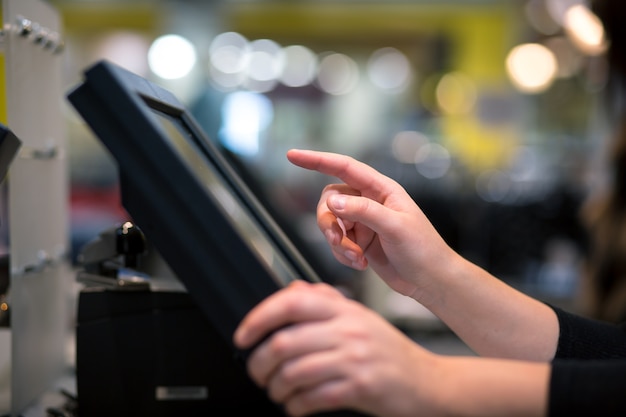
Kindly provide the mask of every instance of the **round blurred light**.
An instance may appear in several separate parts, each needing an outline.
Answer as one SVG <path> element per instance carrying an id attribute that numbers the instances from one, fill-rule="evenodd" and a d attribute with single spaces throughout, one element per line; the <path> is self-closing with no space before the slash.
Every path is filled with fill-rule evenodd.
<path id="1" fill-rule="evenodd" d="M 370 57 L 367 64 L 367 69 L 369 77 L 373 84 L 386 91 L 398 93 L 403 91 L 409 84 L 411 77 L 411 66 L 407 57 L 401 52 L 395 48 L 387 47 L 375 51 Z"/>
<path id="2" fill-rule="evenodd" d="M 273 118 L 273 106 L 270 100 L 264 95 L 252 92 L 241 91 L 230 94 L 226 97 L 222 107 L 222 114 L 223 124 L 220 133 L 220 138 L 222 142 L 226 147 L 234 152 L 244 155 L 254 155 L 258 152 L 261 133 L 269 126 Z"/>
<path id="3" fill-rule="evenodd" d="M 421 146 L 416 155 L 415 160 L 415 164 L 418 172 L 425 177 L 431 179 L 441 178 L 448 172 L 451 166 L 451 157 L 449 151 L 440 144 L 431 143 Z"/>
<path id="4" fill-rule="evenodd" d="M 351 58 L 346 55 L 337 53 L 331 53 L 323 58 L 320 62 L 319 70 L 317 76 L 317 82 L 319 87 L 325 92 L 332 95 L 340 95 L 349 93 L 356 85 L 359 79 L 358 69 L 357 65 Z"/>
<path id="5" fill-rule="evenodd" d="M 250 58 L 248 74 L 250 78 L 260 81 L 266 81 L 276 79 L 279 74 L 274 64 L 273 56 L 265 51 L 255 51 L 250 54 Z"/>
<path id="6" fill-rule="evenodd" d="M 243 71 L 247 64 L 249 48 L 247 39 L 241 35 L 235 32 L 226 32 L 216 36 L 212 41 L 209 47 L 209 59 L 212 66 L 219 71 L 229 75 Z"/>
<path id="7" fill-rule="evenodd" d="M 435 92 L 439 108 L 448 114 L 463 114 L 469 112 L 475 105 L 477 98 L 477 94 L 476 87 L 470 78 L 459 72 L 447 73 L 442 77 L 437 85 Z"/>
<path id="8" fill-rule="evenodd" d="M 309 48 L 299 45 L 293 45 L 283 48 L 283 53 L 285 61 L 282 73 L 279 80 L 285 85 L 291 87 L 301 87 L 310 84 L 314 79 L 317 72 L 317 57 Z"/>
<path id="9" fill-rule="evenodd" d="M 506 59 L 506 68 L 509 76 L 514 85 L 521 91 L 527 93 L 538 93 L 546 90 L 552 84 L 557 72 L 557 63 L 556 58 L 552 52 L 546 47 L 542 45 L 534 43 L 529 43 L 516 46 L 509 53 Z"/>
<path id="10" fill-rule="evenodd" d="M 602 22 L 589 8 L 581 4 L 570 7 L 565 13 L 564 26 L 568 35 L 579 49 L 585 53 L 591 55 L 598 55 L 602 53 L 606 50 L 605 34 Z"/>
<path id="11" fill-rule="evenodd" d="M 415 131 L 403 131 L 396 134 L 392 141 L 392 154 L 400 163 L 411 164 L 415 163 L 416 156 L 422 146 L 429 143 L 429 139 L 422 133 Z"/>
<path id="12" fill-rule="evenodd" d="M 261 39 L 250 42 L 249 55 L 244 73 L 245 77 L 243 84 L 248 90 L 261 93 L 267 92 L 273 89 L 277 85 L 284 66 L 284 57 L 282 49 L 280 45 L 273 41 L 268 39 Z"/>
<path id="13" fill-rule="evenodd" d="M 150 69 L 158 76 L 165 79 L 177 79 L 188 75 L 195 65 L 197 58 L 195 49 L 191 42 L 179 35 L 172 34 L 159 37 L 152 44 L 148 52 L 148 61 Z"/>
<path id="14" fill-rule="evenodd" d="M 259 81 L 266 81 L 277 80 L 281 74 L 284 63 L 284 59 L 280 45 L 273 41 L 266 39 L 260 39 L 250 43 L 251 50 L 247 69 L 249 78 Z"/>

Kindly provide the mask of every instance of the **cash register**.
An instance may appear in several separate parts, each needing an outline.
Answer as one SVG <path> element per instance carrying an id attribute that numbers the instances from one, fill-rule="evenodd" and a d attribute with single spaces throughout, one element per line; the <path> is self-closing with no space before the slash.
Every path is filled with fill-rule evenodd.
<path id="1" fill-rule="evenodd" d="M 238 324 L 248 311 L 264 298 L 295 280 L 320 281 L 315 271 L 285 234 L 190 114 L 171 92 L 154 83 L 109 62 L 101 61 L 86 70 L 83 81 L 68 94 L 69 101 L 112 155 L 118 167 L 122 204 L 131 217 L 130 223 L 106 232 L 84 251 L 82 282 L 89 283 L 79 297 L 77 336 L 77 391 L 80 414 L 91 417 L 130 416 L 228 416 L 250 414 L 284 416 L 281 407 L 271 402 L 265 392 L 252 383 L 245 370 L 245 352 L 240 352 L 232 345 L 232 336 Z M 153 284 L 154 275 L 137 264 L 143 254 L 142 239 L 152 247 L 181 284 L 182 290 L 158 290 Z M 345 416 L 360 415 L 355 412 L 341 410 L 324 416 Z"/>

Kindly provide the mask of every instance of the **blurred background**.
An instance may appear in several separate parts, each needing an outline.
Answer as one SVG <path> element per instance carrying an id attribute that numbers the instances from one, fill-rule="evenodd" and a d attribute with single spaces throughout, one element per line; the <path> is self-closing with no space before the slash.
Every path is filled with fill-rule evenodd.
<path id="1" fill-rule="evenodd" d="M 390 294 L 366 273 L 356 273 L 339 265 L 330 254 L 315 223 L 315 204 L 328 178 L 289 166 L 285 151 L 295 146 L 344 153 L 366 162 L 404 185 L 453 248 L 500 278 L 541 299 L 577 308 L 581 278 L 580 263 L 588 240 L 579 215 L 583 202 L 607 185 L 606 150 L 612 127 L 606 108 L 607 70 L 602 26 L 583 0 L 163 0 L 48 0 L 63 14 L 65 46 L 65 81 L 68 89 L 80 82 L 83 69 L 105 58 L 169 88 L 187 105 L 211 139 L 223 149 L 252 188 L 323 277 L 398 320 L 424 318 L 426 314 Z M 119 202 L 116 170 L 110 158 L 73 111 L 67 108 L 71 170 L 71 207 L 72 241 L 75 251 L 110 225 L 128 219 Z"/>

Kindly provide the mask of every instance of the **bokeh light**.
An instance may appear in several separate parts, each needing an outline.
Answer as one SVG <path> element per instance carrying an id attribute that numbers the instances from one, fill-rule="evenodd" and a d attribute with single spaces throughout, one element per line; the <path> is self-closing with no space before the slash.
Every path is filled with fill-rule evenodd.
<path id="1" fill-rule="evenodd" d="M 435 91 L 438 107 L 445 113 L 451 115 L 455 115 L 467 113 L 472 110 L 475 105 L 477 98 L 477 88 L 471 79 L 465 75 L 459 72 L 453 72 L 444 75 L 439 81 Z"/>
<path id="2" fill-rule="evenodd" d="M 289 87 L 301 87 L 311 84 L 314 80 L 317 73 L 317 65 L 318 67 L 317 57 L 313 51 L 306 47 L 301 45 L 292 45 L 283 48 L 284 65 L 280 80 L 283 84 Z"/>
<path id="3" fill-rule="evenodd" d="M 539 93 L 544 91 L 550 87 L 557 73 L 557 62 L 554 53 L 549 49 L 541 44 L 533 43 L 529 43 L 515 46 L 506 57 L 506 68 L 510 79 L 517 89 L 525 93 Z"/>
<path id="4" fill-rule="evenodd" d="M 401 93 L 407 88 L 412 77 L 412 71 L 410 63 L 407 57 L 400 51 L 391 47 L 386 47 L 374 51 L 367 62 L 367 73 L 372 83 L 384 91 L 392 93 Z"/>
<path id="5" fill-rule="evenodd" d="M 238 73 L 244 70 L 247 64 L 249 48 L 247 39 L 241 35 L 235 32 L 225 32 L 215 37 L 212 41 L 209 48 L 209 60 L 211 65 L 221 72 L 229 74 Z"/>
<path id="6" fill-rule="evenodd" d="M 174 34 L 170 34 L 159 37 L 155 40 L 150 47 L 148 53 L 148 61 L 150 69 L 158 76 L 164 79 L 177 79 L 182 78 L 190 73 L 197 61 L 197 56 L 195 48 L 189 40 L 179 35 Z"/>
<path id="7" fill-rule="evenodd" d="M 276 42 L 266 39 L 259 39 L 250 43 L 250 56 L 247 63 L 248 65 L 247 72 L 250 79 L 261 82 L 277 80 L 283 69 L 284 59 L 281 47 Z"/>
<path id="8" fill-rule="evenodd" d="M 210 79 L 216 88 L 223 90 L 229 90 L 237 88 L 243 83 L 245 76 L 245 70 L 248 64 L 249 56 L 249 43 L 247 39 L 239 33 L 233 32 L 225 32 L 216 36 L 211 42 L 209 48 L 209 73 Z"/>
<path id="9" fill-rule="evenodd" d="M 426 145 L 429 141 L 428 137 L 422 133 L 417 131 L 403 131 L 396 134 L 392 141 L 391 148 L 392 146 L 392 154 L 397 161 L 406 164 L 414 164 L 418 153 L 422 146 Z"/>
<path id="10" fill-rule="evenodd" d="M 566 11 L 563 24 L 569 37 L 578 48 L 586 54 L 591 55 L 598 55 L 603 53 L 606 49 L 605 35 L 603 25 L 599 18 L 586 6 L 579 4 L 571 7 Z"/>
<path id="11" fill-rule="evenodd" d="M 417 171 L 426 178 L 431 179 L 441 178 L 447 174 L 452 164 L 451 155 L 447 148 L 437 143 L 428 143 L 420 147 L 415 157 L 415 163 Z"/>
<path id="12" fill-rule="evenodd" d="M 320 89 L 330 95 L 341 95 L 351 92 L 359 81 L 359 74 L 357 65 L 352 58 L 346 55 L 338 53 L 330 53 L 323 57 L 320 62 L 317 78 L 317 83 Z"/>
<path id="13" fill-rule="evenodd" d="M 242 155 L 251 156 L 257 154 L 259 150 L 261 134 L 271 123 L 273 119 L 273 106 L 270 100 L 265 96 L 256 92 L 239 91 L 230 94 L 226 97 L 222 107 L 222 116 L 223 124 L 219 134 L 221 142 L 229 149 L 234 152 Z"/>

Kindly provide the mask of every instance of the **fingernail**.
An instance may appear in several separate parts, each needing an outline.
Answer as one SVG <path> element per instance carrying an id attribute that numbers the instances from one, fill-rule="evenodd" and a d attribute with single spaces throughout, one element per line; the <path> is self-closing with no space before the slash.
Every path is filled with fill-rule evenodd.
<path id="1" fill-rule="evenodd" d="M 358 255 L 354 252 L 349 250 L 344 252 L 344 256 L 349 260 L 354 263 L 358 260 Z"/>
<path id="2" fill-rule="evenodd" d="M 352 266 L 353 268 L 359 270 L 363 270 L 364 268 L 364 262 L 361 260 L 358 261 L 354 262 L 353 261 Z"/>
<path id="3" fill-rule="evenodd" d="M 326 230 L 325 232 L 325 236 L 330 245 L 335 245 L 339 244 L 341 239 L 339 238 L 338 237 L 337 233 L 336 233 L 332 230 Z"/>
<path id="4" fill-rule="evenodd" d="M 334 195 L 330 197 L 329 198 L 329 202 L 335 210 L 342 210 L 345 208 L 346 202 L 346 197 L 343 195 Z"/>

